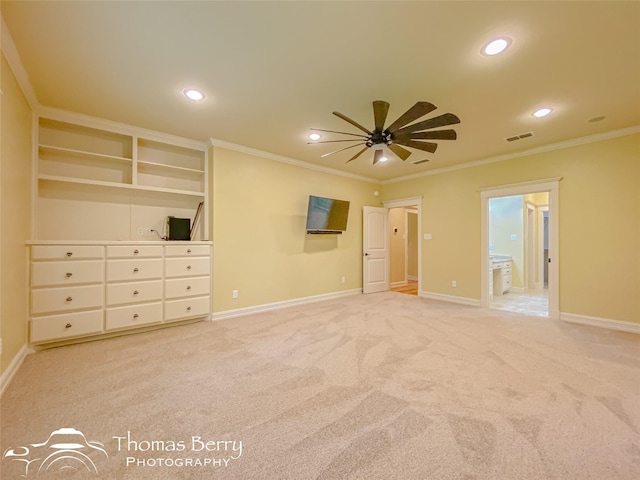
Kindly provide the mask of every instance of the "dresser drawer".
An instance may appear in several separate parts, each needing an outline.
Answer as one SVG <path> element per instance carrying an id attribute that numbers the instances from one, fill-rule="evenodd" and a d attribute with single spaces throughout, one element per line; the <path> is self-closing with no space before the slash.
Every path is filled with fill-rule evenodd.
<path id="1" fill-rule="evenodd" d="M 166 245 L 165 248 L 165 256 L 210 256 L 210 245 Z"/>
<path id="2" fill-rule="evenodd" d="M 71 284 L 92 283 L 102 282 L 104 277 L 104 262 L 100 260 L 89 261 L 49 262 L 33 262 L 31 269 L 31 282 L 32 286 L 67 285 Z"/>
<path id="3" fill-rule="evenodd" d="M 30 337 L 32 343 L 39 343 L 100 333 L 102 332 L 103 316 L 102 310 L 97 310 L 93 311 L 39 317 L 31 319 L 31 333 Z"/>
<path id="4" fill-rule="evenodd" d="M 169 299 L 174 298 L 190 296 L 195 296 L 208 295 L 211 293 L 210 288 L 210 276 L 205 277 L 183 278 L 165 280 L 165 297 Z"/>
<path id="5" fill-rule="evenodd" d="M 123 260 L 108 260 L 106 277 L 108 282 L 117 281 L 140 280 L 158 278 L 162 278 L 162 259 L 145 259 Z"/>
<path id="6" fill-rule="evenodd" d="M 106 293 L 107 305 L 113 305 L 138 302 L 147 302 L 162 299 L 162 280 L 156 280 L 154 281 L 108 284 L 106 288 Z"/>
<path id="7" fill-rule="evenodd" d="M 511 288 L 512 284 L 512 276 L 504 276 L 503 279 L 503 283 L 502 288 L 503 286 L 503 292 L 505 292 L 509 290 Z"/>
<path id="8" fill-rule="evenodd" d="M 166 277 L 195 276 L 210 275 L 210 257 L 195 257 L 193 258 L 173 258 L 165 259 L 165 273 Z"/>
<path id="9" fill-rule="evenodd" d="M 162 246 L 142 245 L 144 246 L 126 245 L 120 245 L 116 246 L 107 246 L 107 258 L 133 258 L 156 257 L 162 257 Z"/>
<path id="10" fill-rule="evenodd" d="M 503 268 L 502 270 L 502 274 L 503 276 L 512 275 L 512 269 L 510 268 Z"/>
<path id="11" fill-rule="evenodd" d="M 57 260 L 96 259 L 100 259 L 104 258 L 104 246 L 84 246 L 44 245 L 37 245 L 32 247 L 32 260 Z"/>
<path id="12" fill-rule="evenodd" d="M 94 307 L 102 307 L 103 303 L 103 285 L 90 285 L 88 286 L 81 286 L 54 288 L 37 289 L 32 291 L 32 314 L 38 314 L 91 308 Z"/>
<path id="13" fill-rule="evenodd" d="M 197 297 L 178 300 L 166 301 L 165 306 L 164 320 L 168 321 L 199 316 L 207 315 L 211 313 L 210 308 L 210 296 L 204 297 Z"/>
<path id="14" fill-rule="evenodd" d="M 159 323 L 162 319 L 162 302 L 144 304 L 110 308 L 106 310 L 106 330 L 112 330 L 137 326 L 155 323 Z"/>

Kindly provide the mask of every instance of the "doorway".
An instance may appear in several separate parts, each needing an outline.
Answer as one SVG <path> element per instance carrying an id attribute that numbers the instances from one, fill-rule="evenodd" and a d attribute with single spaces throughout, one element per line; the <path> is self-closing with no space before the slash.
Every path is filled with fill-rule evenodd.
<path id="1" fill-rule="evenodd" d="M 493 308 L 531 315 L 548 317 L 549 313 L 549 304 L 548 289 L 543 280 L 544 270 L 545 246 L 548 252 L 548 231 L 544 227 L 544 216 L 539 215 L 539 211 L 548 210 L 549 196 L 548 192 L 538 192 L 521 195 L 514 195 L 489 198 L 489 305 Z"/>
<path id="2" fill-rule="evenodd" d="M 389 209 L 389 243 L 390 247 L 389 266 L 390 290 L 413 295 L 419 295 L 422 287 L 422 273 L 420 268 L 422 255 L 422 242 L 419 241 L 422 222 L 422 196 L 384 202 L 384 206 Z"/>
<path id="3" fill-rule="evenodd" d="M 415 206 L 409 207 L 397 207 L 389 209 L 389 235 L 390 257 L 389 266 L 390 290 L 401 293 L 418 295 L 418 211 Z"/>
<path id="4" fill-rule="evenodd" d="M 559 319 L 559 289 L 558 224 L 558 198 L 559 178 L 550 179 L 496 187 L 489 187 L 481 190 L 481 305 L 485 307 L 496 307 L 499 299 L 495 299 L 501 293 L 508 292 L 519 295 L 536 294 L 544 295 L 546 302 L 546 316 L 555 319 Z M 491 235 L 491 217 L 497 208 L 503 208 L 509 211 L 513 218 L 517 218 L 517 211 L 520 211 L 520 229 L 513 226 L 519 224 L 504 220 L 493 220 L 504 228 Z M 503 270 L 494 268 L 501 261 Z M 535 257 L 527 260 L 528 252 Z M 545 274 L 547 279 L 545 289 Z"/>

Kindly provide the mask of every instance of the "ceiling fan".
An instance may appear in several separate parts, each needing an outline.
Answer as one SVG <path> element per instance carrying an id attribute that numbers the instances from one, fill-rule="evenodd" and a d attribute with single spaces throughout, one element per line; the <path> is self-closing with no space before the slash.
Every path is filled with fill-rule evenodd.
<path id="1" fill-rule="evenodd" d="M 335 111 L 332 113 L 367 134 L 365 135 L 319 129 L 310 129 L 314 131 L 334 133 L 359 137 L 355 139 L 333 140 L 307 142 L 311 144 L 319 143 L 358 142 L 353 145 L 330 152 L 320 156 L 325 157 L 352 148 L 363 145 L 363 148 L 345 163 L 349 163 L 357 158 L 369 148 L 375 149 L 373 161 L 374 165 L 384 158 L 383 147 L 387 147 L 395 154 L 404 161 L 412 154 L 403 146 L 433 153 L 437 150 L 438 144 L 423 140 L 455 140 L 457 136 L 455 130 L 451 129 L 428 131 L 436 128 L 460 123 L 460 119 L 455 114 L 447 113 L 416 123 L 410 124 L 438 108 L 429 102 L 419 101 L 386 128 L 384 127 L 390 104 L 385 101 L 378 100 L 373 102 L 374 120 L 374 131 L 370 130 L 340 112 Z M 423 163 L 430 160 L 426 159 L 413 164 Z"/>

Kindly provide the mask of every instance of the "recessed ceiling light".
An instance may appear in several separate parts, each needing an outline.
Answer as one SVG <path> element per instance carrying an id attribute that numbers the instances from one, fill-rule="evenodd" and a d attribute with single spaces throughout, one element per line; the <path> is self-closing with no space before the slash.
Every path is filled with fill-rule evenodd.
<path id="1" fill-rule="evenodd" d="M 381 156 L 383 157 L 380 157 L 378 161 L 381 162 L 385 162 L 389 159 L 385 156 Z"/>
<path id="2" fill-rule="evenodd" d="M 322 137 L 323 136 L 316 132 L 313 132 L 308 135 L 308 139 L 312 141 L 317 141 L 321 139 Z"/>
<path id="3" fill-rule="evenodd" d="M 188 98 L 191 100 L 195 101 L 199 101 L 204 99 L 205 97 L 204 93 L 196 89 L 190 88 L 186 88 L 188 89 L 183 90 L 183 94 Z"/>
<path id="4" fill-rule="evenodd" d="M 492 56 L 500 53 L 510 46 L 511 42 L 511 39 L 507 37 L 500 37 L 490 42 L 483 47 L 482 52 L 485 55 Z"/>
<path id="5" fill-rule="evenodd" d="M 544 107 L 537 110 L 532 113 L 533 116 L 537 118 L 541 118 L 546 116 L 550 114 L 553 110 L 553 109 L 548 107 Z"/>

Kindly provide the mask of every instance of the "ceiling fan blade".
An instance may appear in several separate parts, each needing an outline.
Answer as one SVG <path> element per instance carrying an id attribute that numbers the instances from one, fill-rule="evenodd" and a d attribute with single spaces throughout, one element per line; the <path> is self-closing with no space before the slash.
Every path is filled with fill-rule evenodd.
<path id="1" fill-rule="evenodd" d="M 346 163 L 348 163 L 354 160 L 367 150 L 370 147 L 365 147 L 361 150 L 355 155 L 345 162 Z"/>
<path id="2" fill-rule="evenodd" d="M 421 142 L 415 141 L 401 137 L 400 139 L 396 139 L 395 142 L 405 146 L 429 152 L 430 153 L 434 153 L 438 146 L 436 143 L 428 142 Z"/>
<path id="3" fill-rule="evenodd" d="M 312 128 L 311 131 L 315 131 L 333 133 L 341 134 L 346 135 L 355 136 L 363 138 L 367 138 L 367 136 L 366 135 L 343 132 L 322 129 Z"/>
<path id="4" fill-rule="evenodd" d="M 394 135 L 406 136 L 411 133 L 429 129 L 460 123 L 460 119 L 456 115 L 449 113 L 445 113 L 445 114 L 419 122 L 396 131 Z"/>
<path id="5" fill-rule="evenodd" d="M 375 150 L 374 155 L 373 165 L 374 165 L 380 161 L 383 156 L 384 158 L 384 154 L 382 150 Z"/>
<path id="6" fill-rule="evenodd" d="M 333 114 L 346 121 L 361 130 L 370 135 L 372 132 L 367 129 L 355 121 L 337 111 L 334 111 Z"/>
<path id="7" fill-rule="evenodd" d="M 330 152 L 325 154 L 321 155 L 321 158 L 323 158 L 342 151 L 352 148 L 356 146 L 364 144 L 365 143 L 361 143 L 359 144 L 351 145 L 347 147 Z M 369 147 L 364 147 L 367 148 Z"/>
<path id="8" fill-rule="evenodd" d="M 456 140 L 457 136 L 455 130 L 451 129 L 445 130 L 428 131 L 420 132 L 416 132 L 405 135 L 401 135 L 395 134 L 393 138 L 404 138 L 416 140 L 419 139 L 426 139 L 449 140 Z"/>
<path id="9" fill-rule="evenodd" d="M 385 131 L 389 133 L 393 133 L 404 126 L 412 122 L 438 108 L 431 103 L 422 101 L 417 103 L 408 110 L 390 125 Z"/>
<path id="10" fill-rule="evenodd" d="M 411 152 L 402 147 L 401 146 L 394 143 L 392 143 L 386 146 L 396 155 L 404 161 L 411 155 Z"/>
<path id="11" fill-rule="evenodd" d="M 416 162 L 410 162 L 415 165 L 416 165 L 428 162 L 431 160 L 427 159 L 422 159 L 424 160 L 414 161 Z"/>
<path id="12" fill-rule="evenodd" d="M 373 103 L 375 130 L 380 131 L 380 132 L 384 129 L 384 125 L 388 112 L 390 106 L 388 102 L 379 100 L 373 102 Z"/>
<path id="13" fill-rule="evenodd" d="M 308 145 L 317 144 L 331 143 L 346 142 L 362 142 L 363 139 L 344 139 L 340 140 L 335 140 L 317 141 L 307 142 Z"/>

